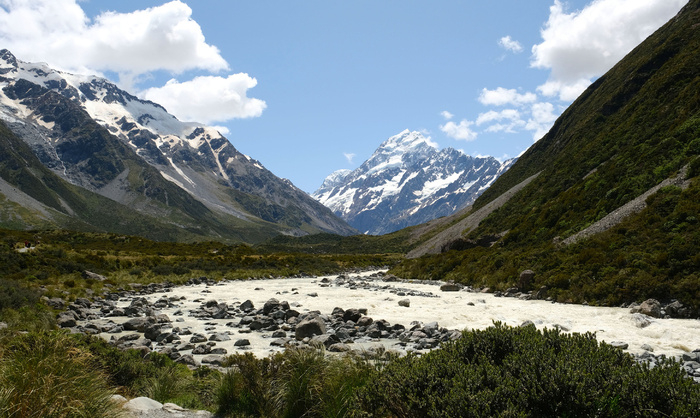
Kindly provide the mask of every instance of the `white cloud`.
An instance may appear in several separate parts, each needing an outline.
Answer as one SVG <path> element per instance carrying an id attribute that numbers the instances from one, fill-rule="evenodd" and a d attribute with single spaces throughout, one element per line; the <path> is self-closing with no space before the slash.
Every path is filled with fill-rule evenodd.
<path id="1" fill-rule="evenodd" d="M 168 2 L 160 6 L 126 13 L 104 12 L 91 21 L 85 14 L 76 0 L 0 0 L 0 44 L 22 60 L 47 62 L 52 67 L 72 72 L 101 75 L 105 72 L 118 73 L 120 87 L 134 92 L 136 82 L 149 78 L 150 73 L 162 70 L 176 75 L 188 70 L 201 70 L 214 73 L 229 69 L 228 64 L 215 46 L 208 44 L 198 23 L 191 18 L 192 10 L 188 5 L 178 0 Z M 182 82 L 171 80 L 165 86 L 148 89 L 141 93 L 143 97 L 161 104 L 180 119 L 205 123 L 226 121 L 235 118 L 258 117 L 266 106 L 263 100 L 246 97 L 247 90 L 255 86 L 257 81 L 246 74 L 240 73 L 225 77 L 205 76 Z"/>
<path id="2" fill-rule="evenodd" d="M 70 71 L 112 71 L 126 75 L 141 74 L 158 70 L 180 72 L 191 69 L 202 69 L 210 71 L 227 70 L 228 65 L 215 46 L 207 44 L 199 24 L 191 19 L 192 10 L 184 3 L 177 0 L 155 7 L 128 13 L 106 12 L 98 16 L 91 23 L 75 0 L 34 0 L 30 2 L 18 0 L 0 0 L 0 42 L 23 60 L 44 61 Z"/>
<path id="3" fill-rule="evenodd" d="M 476 121 L 476 125 L 480 125 L 494 121 L 498 121 L 506 119 L 509 120 L 520 120 L 520 113 L 515 109 L 505 109 L 499 112 L 493 110 L 483 113 L 478 116 Z"/>
<path id="4" fill-rule="evenodd" d="M 481 104 L 486 105 L 498 106 L 507 105 L 513 105 L 517 106 L 535 102 L 537 98 L 536 94 L 529 92 L 522 94 L 518 93 L 516 89 L 506 89 L 502 87 L 499 87 L 494 90 L 490 90 L 484 87 L 478 99 Z"/>
<path id="5" fill-rule="evenodd" d="M 448 111 L 443 111 L 442 110 L 441 115 L 445 120 L 449 120 L 453 118 L 454 116 L 453 114 Z"/>
<path id="6" fill-rule="evenodd" d="M 561 100 L 570 101 L 583 91 L 592 78 L 602 75 L 637 45 L 677 13 L 688 0 L 594 0 L 582 10 L 568 13 L 560 0 L 555 0 L 550 9 L 549 18 L 541 32 L 543 41 L 532 48 L 531 67 L 551 70 L 549 81 L 538 89 L 547 96 L 558 96 Z"/>
<path id="7" fill-rule="evenodd" d="M 439 127 L 448 137 L 454 138 L 452 139 L 471 141 L 477 138 L 477 133 L 470 129 L 474 122 L 465 120 L 463 120 L 458 124 L 451 121 Z"/>
<path id="8" fill-rule="evenodd" d="M 354 153 L 343 153 L 344 156 L 349 164 L 352 164 L 353 162 L 353 160 L 356 154 Z"/>
<path id="9" fill-rule="evenodd" d="M 498 44 L 505 49 L 512 52 L 517 53 L 522 52 L 523 49 L 521 45 L 518 41 L 514 40 L 509 36 L 505 36 L 505 37 L 500 38 Z"/>
<path id="10" fill-rule="evenodd" d="M 533 104 L 531 108 L 531 116 L 528 120 L 525 129 L 528 130 L 533 131 L 533 140 L 537 141 L 549 131 L 559 115 L 554 112 L 554 105 L 548 102 L 539 102 Z"/>
<path id="11" fill-rule="evenodd" d="M 516 133 L 518 129 L 520 129 L 526 126 L 526 122 L 522 119 L 519 111 L 515 109 L 505 109 L 499 112 L 492 110 L 481 114 L 477 117 L 476 124 L 478 126 L 485 124 L 491 124 L 484 130 L 487 132 L 497 132 Z"/>
<path id="12" fill-rule="evenodd" d="M 246 118 L 260 116 L 267 105 L 264 101 L 246 96 L 247 90 L 254 87 L 257 83 L 256 79 L 244 74 L 232 74 L 226 78 L 215 76 L 201 76 L 189 81 L 181 82 L 171 78 L 163 87 L 151 88 L 141 92 L 141 96 L 148 100 L 161 104 L 171 113 L 183 121 L 195 121 L 207 124 L 213 122 L 220 122 L 236 118 Z"/>

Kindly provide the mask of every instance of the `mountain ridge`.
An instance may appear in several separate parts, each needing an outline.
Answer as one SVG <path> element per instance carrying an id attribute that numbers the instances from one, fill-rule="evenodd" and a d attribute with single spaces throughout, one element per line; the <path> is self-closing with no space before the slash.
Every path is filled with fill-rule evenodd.
<path id="1" fill-rule="evenodd" d="M 320 232 L 351 234 L 357 232 L 286 179 L 279 179 L 255 160 L 237 151 L 233 145 L 217 131 L 200 124 L 180 122 L 160 105 L 141 100 L 99 77 L 75 75 L 54 70 L 43 64 L 31 64 L 18 60 L 6 49 L 0 52 L 0 117 L 30 145 L 43 164 L 65 180 L 155 217 L 180 213 L 192 222 L 206 225 L 214 218 L 218 219 L 204 236 L 215 239 L 222 224 L 229 224 L 249 230 L 257 226 L 265 233 L 255 235 L 271 237 L 273 232 L 296 235 Z"/>
<path id="2" fill-rule="evenodd" d="M 516 160 L 514 159 L 501 163 L 492 157 L 472 157 L 452 148 L 438 149 L 437 145 L 420 133 L 406 130 L 383 141 L 372 155 L 355 170 L 337 171 L 327 177 L 320 188 L 312 195 L 355 228 L 367 234 L 378 235 L 388 233 L 454 213 L 468 205 Z"/>

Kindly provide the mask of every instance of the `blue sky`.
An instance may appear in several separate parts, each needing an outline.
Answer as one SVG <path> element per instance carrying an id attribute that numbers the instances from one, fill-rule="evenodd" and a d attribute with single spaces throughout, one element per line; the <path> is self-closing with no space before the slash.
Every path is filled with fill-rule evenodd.
<path id="1" fill-rule="evenodd" d="M 492 155 L 500 159 L 519 155 L 546 131 L 561 112 L 589 84 L 678 11 L 688 0 L 590 0 L 400 1 L 251 1 L 51 0 L 0 0 L 0 48 L 8 48 L 23 61 L 42 61 L 68 71 L 101 74 L 140 96 L 160 103 L 182 120 L 195 120 L 218 127 L 240 151 L 261 161 L 269 170 L 312 193 L 329 173 L 342 168 L 356 168 L 387 138 L 405 129 L 421 131 L 442 147 L 454 147 L 472 155 Z"/>

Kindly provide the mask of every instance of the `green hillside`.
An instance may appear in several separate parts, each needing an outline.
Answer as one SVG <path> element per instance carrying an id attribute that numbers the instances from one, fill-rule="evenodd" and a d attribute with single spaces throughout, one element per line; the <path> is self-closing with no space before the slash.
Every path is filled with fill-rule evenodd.
<path id="1" fill-rule="evenodd" d="M 447 279 L 469 284 L 503 289 L 516 285 L 520 270 L 531 269 L 537 273 L 532 288 L 548 287 L 550 295 L 561 301 L 615 304 L 652 297 L 663 299 L 677 298 L 697 309 L 700 305 L 700 231 L 698 223 L 700 208 L 700 92 L 700 1 L 691 1 L 677 16 L 651 36 L 584 92 L 558 119 L 548 134 L 534 145 L 474 203 L 472 212 L 484 207 L 502 194 L 532 175 L 538 174 L 535 179 L 473 229 L 463 231 L 464 242 L 494 242 L 483 237 L 503 236 L 492 245 L 452 246 L 461 249 L 405 261 L 392 272 L 410 278 Z M 567 238 L 588 227 L 668 178 L 677 176 L 684 166 L 688 170 L 684 177 L 646 199 L 647 207 L 608 230 L 569 245 L 564 243 Z"/>

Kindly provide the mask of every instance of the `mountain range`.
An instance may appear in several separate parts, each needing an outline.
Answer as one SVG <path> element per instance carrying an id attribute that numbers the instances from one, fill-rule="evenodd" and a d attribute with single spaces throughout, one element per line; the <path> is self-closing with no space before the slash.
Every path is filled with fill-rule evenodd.
<path id="1" fill-rule="evenodd" d="M 370 158 L 354 170 L 339 170 L 328 176 L 320 187 L 312 195 L 355 228 L 364 233 L 374 235 L 386 234 L 407 227 L 423 223 L 439 217 L 450 215 L 470 204 L 504 172 L 512 165 L 515 159 L 511 159 L 502 163 L 492 157 L 472 157 L 452 148 L 439 149 L 435 144 L 419 132 L 404 131 L 387 139 L 375 151 Z"/>
<path id="2" fill-rule="evenodd" d="M 235 242 L 257 242 L 279 234 L 296 235 L 323 232 L 348 235 L 358 232 L 286 179 L 278 178 L 259 162 L 241 153 L 215 129 L 196 123 L 181 122 L 156 103 L 139 99 L 101 77 L 70 74 L 49 68 L 46 64 L 21 62 L 9 50 L 0 50 L 0 129 L 4 152 L 0 160 L 0 226 L 14 228 L 40 228 L 53 227 L 140 234 L 154 239 L 187 240 L 214 239 Z"/>

